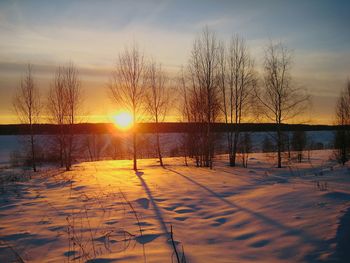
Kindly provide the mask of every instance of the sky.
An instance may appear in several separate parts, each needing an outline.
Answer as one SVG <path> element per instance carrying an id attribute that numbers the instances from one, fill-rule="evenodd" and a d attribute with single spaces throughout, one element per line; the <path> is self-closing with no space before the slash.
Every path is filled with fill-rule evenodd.
<path id="1" fill-rule="evenodd" d="M 175 76 L 188 61 L 193 41 L 206 25 L 214 31 L 221 40 L 229 40 L 233 34 L 238 34 L 246 39 L 258 70 L 262 65 L 264 49 L 270 41 L 281 41 L 292 51 L 294 59 L 292 73 L 295 85 L 306 88 L 312 99 L 312 108 L 304 115 L 308 123 L 333 124 L 335 103 L 340 92 L 345 86 L 350 74 L 350 1 L 345 0 L 271 1 L 266 0 L 248 1 L 198 1 L 153 0 L 137 1 L 63 1 L 8 1 L 0 0 L 0 123 L 18 123 L 12 108 L 12 98 L 28 63 L 32 64 L 36 82 L 41 91 L 43 103 L 57 66 L 67 64 L 70 60 L 78 67 L 84 91 L 84 104 L 82 114 L 88 116 L 85 121 L 96 122 L 108 122 L 117 108 L 108 97 L 107 84 L 119 53 L 128 45 L 136 43 L 146 55 L 162 63 L 171 76 Z"/>

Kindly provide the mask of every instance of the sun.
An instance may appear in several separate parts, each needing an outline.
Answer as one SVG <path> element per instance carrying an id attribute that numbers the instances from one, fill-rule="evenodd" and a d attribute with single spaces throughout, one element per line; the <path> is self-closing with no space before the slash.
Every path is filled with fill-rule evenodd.
<path id="1" fill-rule="evenodd" d="M 131 114 L 128 112 L 120 112 L 113 116 L 113 117 L 115 125 L 116 125 L 119 129 L 126 130 L 132 127 L 133 121 L 133 119 L 132 114 Z"/>

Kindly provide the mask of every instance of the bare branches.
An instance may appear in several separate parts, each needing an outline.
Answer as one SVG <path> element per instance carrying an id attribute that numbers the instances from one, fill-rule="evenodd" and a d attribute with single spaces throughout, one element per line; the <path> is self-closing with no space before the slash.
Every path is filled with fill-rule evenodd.
<path id="1" fill-rule="evenodd" d="M 146 76 L 146 84 L 148 89 L 145 96 L 146 98 L 146 108 L 152 119 L 155 123 L 163 122 L 166 116 L 167 112 L 169 108 L 170 98 L 168 83 L 168 79 L 162 68 L 161 64 L 157 65 L 155 61 L 151 61 L 147 67 Z M 156 146 L 159 159 L 160 165 L 163 166 L 163 161 L 161 152 L 160 139 L 159 133 L 156 133 Z"/>
<path id="2" fill-rule="evenodd" d="M 32 75 L 32 68 L 30 64 L 27 67 L 27 72 L 25 77 L 21 81 L 20 86 L 13 100 L 13 105 L 18 117 L 22 123 L 29 124 L 30 128 L 30 135 L 31 161 L 32 167 L 34 172 L 36 172 L 36 149 L 34 137 L 35 133 L 33 125 L 39 121 L 39 116 L 41 107 L 40 102 L 40 96 L 39 91 L 34 83 L 34 79 Z"/>
<path id="3" fill-rule="evenodd" d="M 61 166 L 65 165 L 66 170 L 70 170 L 72 162 L 72 157 L 74 149 L 74 145 L 73 126 L 78 122 L 78 114 L 81 108 L 82 102 L 82 95 L 81 84 L 78 71 L 72 62 L 69 62 L 67 66 L 58 68 L 55 74 L 54 79 L 48 94 L 48 103 L 47 107 L 49 116 L 51 122 L 56 124 L 59 126 L 58 143 Z"/>
<path id="4" fill-rule="evenodd" d="M 109 89 L 115 102 L 120 106 L 133 113 L 134 123 L 137 121 L 137 116 L 141 113 L 143 105 L 143 97 L 145 93 L 144 85 L 145 79 L 145 66 L 144 55 L 139 51 L 138 47 L 134 44 L 130 49 L 126 48 L 123 53 L 119 54 L 118 58 L 118 62 L 116 66 L 115 70 L 112 75 L 112 81 L 109 86 Z"/>
<path id="5" fill-rule="evenodd" d="M 216 121 L 219 115 L 220 103 L 218 93 L 219 95 L 219 84 L 220 62 L 219 43 L 214 32 L 210 32 L 208 28 L 205 28 L 202 33 L 194 42 L 191 55 L 188 66 L 188 88 L 189 86 L 188 97 L 185 93 L 188 105 L 186 105 L 188 114 L 191 121 L 203 123 L 207 126 L 206 132 L 202 134 L 202 140 L 200 153 L 201 165 L 212 167 L 212 160 L 214 151 L 213 144 L 213 136 L 210 128 L 212 123 Z M 182 86 L 186 86 L 184 83 Z"/>
<path id="6" fill-rule="evenodd" d="M 166 74 L 162 69 L 162 64 L 157 65 L 155 61 L 151 61 L 147 67 L 146 77 L 147 89 L 145 96 L 146 98 L 146 108 L 152 119 L 156 123 L 164 121 L 169 108 L 170 99 L 169 88 L 168 84 L 169 80 Z"/>
<path id="7" fill-rule="evenodd" d="M 17 91 L 13 100 L 13 105 L 18 117 L 22 123 L 26 123 L 31 125 L 36 123 L 39 121 L 40 107 L 40 96 L 39 91 L 34 83 L 34 79 L 32 73 L 32 66 L 28 63 L 27 68 L 26 76 L 21 79 L 20 87 Z"/>
<path id="8" fill-rule="evenodd" d="M 237 128 L 241 121 L 250 114 L 252 94 L 257 82 L 256 74 L 254 68 L 254 64 L 247 47 L 245 40 L 237 35 L 232 37 L 228 47 L 227 56 L 227 83 L 227 88 L 225 88 L 225 94 L 228 98 L 227 109 L 226 111 L 228 123 L 235 124 Z M 239 139 L 239 130 L 235 129 L 234 136 L 228 136 L 229 140 L 228 147 L 229 145 L 230 165 L 235 167 L 237 147 Z"/>
<path id="9" fill-rule="evenodd" d="M 76 123 L 77 121 L 77 114 L 80 108 L 82 103 L 82 99 L 81 84 L 79 78 L 79 73 L 78 71 L 72 62 L 70 62 L 67 67 L 63 67 L 63 78 L 65 89 L 66 94 L 65 94 L 67 106 L 67 109 L 68 123 L 72 125 Z"/>
<path id="10" fill-rule="evenodd" d="M 337 150 L 335 154 L 338 161 L 344 165 L 349 159 L 349 155 L 350 149 L 349 140 L 350 136 L 349 132 L 345 127 L 350 124 L 350 81 L 348 80 L 346 87 L 342 90 L 336 105 L 336 120 L 337 124 L 343 126 L 342 128 L 336 131 L 335 136 L 335 141 L 334 143 Z"/>
<path id="11" fill-rule="evenodd" d="M 282 133 L 281 135 L 280 125 L 284 122 L 293 119 L 305 111 L 308 106 L 309 97 L 304 90 L 293 85 L 290 73 L 292 58 L 291 52 L 281 43 L 276 44 L 270 43 L 265 52 L 264 69 L 264 88 L 261 94 L 256 93 L 256 96 L 262 106 L 263 113 L 266 118 L 277 124 L 277 139 L 278 161 L 278 167 L 281 167 Z"/>
<path id="12" fill-rule="evenodd" d="M 64 78 L 63 74 L 64 69 L 61 67 L 59 67 L 56 72 L 54 78 L 53 83 L 51 86 L 49 91 L 47 107 L 50 119 L 50 121 L 54 123 L 59 125 L 63 125 L 65 122 L 65 118 L 67 114 L 67 102 L 65 98 L 66 96 Z"/>
<path id="13" fill-rule="evenodd" d="M 143 55 L 135 44 L 129 49 L 125 48 L 123 53 L 119 54 L 118 63 L 112 75 L 112 80 L 109 86 L 111 96 L 118 106 L 131 112 L 133 116 L 133 166 L 134 170 L 137 170 L 137 147 L 135 126 L 137 121 L 141 117 L 144 104 L 145 86 L 145 64 Z"/>
<path id="14" fill-rule="evenodd" d="M 303 112 L 308 107 L 309 97 L 305 92 L 305 90 L 293 85 L 290 73 L 292 58 L 291 52 L 281 43 L 276 44 L 270 43 L 265 52 L 264 71 L 264 93 L 261 98 L 261 102 L 265 107 L 265 114 L 269 119 L 274 120 L 277 124 L 294 118 Z"/>

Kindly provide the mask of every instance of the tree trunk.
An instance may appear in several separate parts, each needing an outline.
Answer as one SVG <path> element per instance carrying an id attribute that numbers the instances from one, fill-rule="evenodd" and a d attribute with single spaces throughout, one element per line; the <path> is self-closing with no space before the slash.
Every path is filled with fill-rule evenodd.
<path id="1" fill-rule="evenodd" d="M 61 138 L 60 139 L 60 167 L 62 168 L 64 164 L 63 159 L 63 144 Z"/>
<path id="2" fill-rule="evenodd" d="M 156 134 L 157 140 L 157 150 L 160 163 L 160 164 L 163 168 L 163 165 L 164 167 L 161 153 L 160 145 L 160 142 L 159 133 Z"/>
<path id="3" fill-rule="evenodd" d="M 32 128 L 32 124 L 31 127 L 31 145 L 32 161 L 32 167 L 34 172 L 36 172 L 37 171 L 36 166 L 35 148 L 34 145 L 34 137 Z"/>
<path id="4" fill-rule="evenodd" d="M 238 131 L 235 131 L 234 136 L 234 138 L 232 150 L 232 160 L 230 160 L 230 165 L 231 167 L 235 167 L 236 166 L 236 162 L 237 148 L 238 143 L 239 133 Z"/>
<path id="5" fill-rule="evenodd" d="M 278 127 L 277 134 L 277 150 L 278 168 L 281 168 L 282 167 L 281 160 L 281 151 L 282 145 L 281 141 L 282 139 L 280 127 Z"/>
<path id="6" fill-rule="evenodd" d="M 133 131 L 133 170 L 136 171 L 137 171 L 137 152 L 136 137 L 136 131 Z M 135 130 L 135 127 L 134 128 Z"/>

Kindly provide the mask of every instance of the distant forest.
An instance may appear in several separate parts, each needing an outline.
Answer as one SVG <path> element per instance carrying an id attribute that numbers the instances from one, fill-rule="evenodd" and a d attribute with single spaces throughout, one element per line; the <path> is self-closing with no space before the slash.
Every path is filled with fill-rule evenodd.
<path id="1" fill-rule="evenodd" d="M 163 123 L 140 123 L 136 124 L 136 133 L 180 133 L 197 132 L 206 127 L 204 123 L 190 123 L 168 122 Z M 214 132 L 231 132 L 237 129 L 243 132 L 271 132 L 277 130 L 277 125 L 272 123 L 244 123 L 236 125 L 235 124 L 215 123 L 211 123 L 211 130 Z M 82 123 L 74 125 L 73 132 L 75 134 L 106 134 L 120 132 L 113 123 Z M 350 127 L 338 125 L 319 125 L 297 124 L 283 124 L 280 128 L 284 131 L 313 131 L 350 129 Z M 30 125 L 24 124 L 10 124 L 8 125 L 0 125 L 0 135 L 19 135 L 30 134 Z M 33 129 L 35 134 L 57 134 L 59 130 L 58 125 L 52 124 L 34 124 Z"/>

